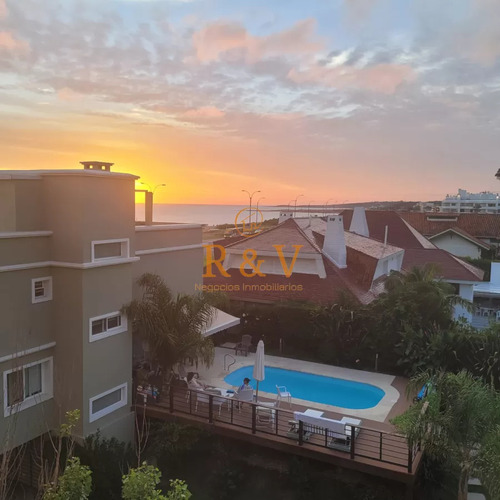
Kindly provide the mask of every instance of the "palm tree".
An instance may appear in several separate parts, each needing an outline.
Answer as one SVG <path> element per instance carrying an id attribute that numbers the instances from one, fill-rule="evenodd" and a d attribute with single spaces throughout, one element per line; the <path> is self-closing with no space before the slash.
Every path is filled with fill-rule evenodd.
<path id="1" fill-rule="evenodd" d="M 165 368 L 169 368 L 189 357 L 210 367 L 214 356 L 214 347 L 211 339 L 203 336 L 203 330 L 211 320 L 215 310 L 210 304 L 206 295 L 178 295 L 174 297 L 172 293 L 163 281 L 158 275 L 148 273 L 141 276 L 136 283 L 143 289 L 142 298 L 134 300 L 123 308 L 128 317 L 132 321 L 134 330 L 142 340 L 148 342 L 154 357 L 157 362 Z"/>
<path id="2" fill-rule="evenodd" d="M 418 442 L 422 444 L 425 452 L 437 459 L 448 463 L 459 471 L 458 486 L 458 500 L 467 500 L 467 494 L 469 477 L 479 477 L 491 495 L 496 498 L 500 489 L 500 447 L 497 440 L 500 434 L 500 398 L 496 392 L 466 371 L 455 374 L 441 372 L 433 376 L 429 373 L 424 373 L 413 379 L 408 388 L 412 391 L 424 383 L 431 381 L 431 388 L 425 402 L 417 403 L 392 421 L 407 438 L 410 446 Z M 424 404 L 428 405 L 426 411 L 422 411 Z"/>

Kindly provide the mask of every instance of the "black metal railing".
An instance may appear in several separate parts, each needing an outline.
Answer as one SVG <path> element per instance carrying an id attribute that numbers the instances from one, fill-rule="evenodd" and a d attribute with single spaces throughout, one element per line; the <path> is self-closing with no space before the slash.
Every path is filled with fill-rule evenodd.
<path id="1" fill-rule="evenodd" d="M 226 397 L 213 392 L 189 390 L 185 387 L 170 385 L 167 392 L 168 398 L 161 397 L 160 401 L 149 400 L 147 406 L 153 405 L 175 414 L 187 414 L 216 425 L 222 423 L 241 428 L 253 434 L 272 435 L 295 440 L 299 446 L 315 446 L 341 452 L 351 459 L 359 457 L 391 465 L 412 472 L 415 460 L 420 450 L 419 445 L 409 446 L 405 437 L 399 434 L 371 428 L 364 425 L 347 425 L 352 429 L 339 439 L 339 435 L 321 426 L 321 421 L 313 426 L 300 420 L 295 420 L 293 411 L 277 407 L 273 403 L 259 402 L 240 402 L 234 397 Z M 138 405 L 142 405 L 142 398 L 138 401 Z"/>

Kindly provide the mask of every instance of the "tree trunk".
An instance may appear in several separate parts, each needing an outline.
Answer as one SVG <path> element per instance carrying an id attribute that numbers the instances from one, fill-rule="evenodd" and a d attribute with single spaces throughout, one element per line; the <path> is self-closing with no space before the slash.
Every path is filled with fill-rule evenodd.
<path id="1" fill-rule="evenodd" d="M 458 500 L 467 500 L 468 494 L 468 487 L 469 473 L 468 469 L 463 469 L 461 472 L 459 481 L 458 496 Z"/>

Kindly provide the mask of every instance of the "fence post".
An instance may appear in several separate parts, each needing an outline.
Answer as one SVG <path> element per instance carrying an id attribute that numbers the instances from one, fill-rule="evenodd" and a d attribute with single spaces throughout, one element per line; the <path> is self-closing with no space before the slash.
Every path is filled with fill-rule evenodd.
<path id="1" fill-rule="evenodd" d="M 229 402 L 230 406 L 230 420 L 231 424 L 233 424 L 234 410 L 234 400 L 232 399 L 231 398 Z"/>
<path id="2" fill-rule="evenodd" d="M 355 455 L 355 443 L 356 427 L 352 425 L 350 427 L 350 458 L 353 459 L 354 459 Z"/>
<path id="3" fill-rule="evenodd" d="M 213 395 L 209 395 L 209 423 L 213 423 Z"/>
<path id="4" fill-rule="evenodd" d="M 303 421 L 299 420 L 299 431 L 298 442 L 299 446 L 302 446 L 303 444 Z"/>
<path id="5" fill-rule="evenodd" d="M 379 457 L 380 461 L 382 461 L 382 457 L 383 439 L 383 434 L 384 433 L 380 432 L 380 440 L 379 453 Z"/>
<path id="6" fill-rule="evenodd" d="M 271 411 L 275 411 L 275 434 L 278 435 L 279 433 L 279 409 L 275 408 L 277 409 Z"/>
<path id="7" fill-rule="evenodd" d="M 254 404 L 251 405 L 252 411 L 252 434 L 255 434 L 256 432 L 256 405 Z"/>
<path id="8" fill-rule="evenodd" d="M 169 409 L 172 414 L 174 411 L 174 387 L 171 383 L 169 393 Z"/>
<path id="9" fill-rule="evenodd" d="M 413 456 L 413 446 L 408 445 L 408 472 L 410 473 L 412 472 Z"/>

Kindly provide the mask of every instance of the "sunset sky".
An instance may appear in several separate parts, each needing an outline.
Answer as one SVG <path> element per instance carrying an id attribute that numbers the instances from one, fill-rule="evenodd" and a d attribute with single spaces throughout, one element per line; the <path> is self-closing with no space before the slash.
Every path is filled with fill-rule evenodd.
<path id="1" fill-rule="evenodd" d="M 167 184 L 154 195 L 157 202 L 243 204 L 249 199 L 241 190 L 260 190 L 266 204 L 287 203 L 301 193 L 300 203 L 382 200 L 437 200 L 462 188 L 472 191 L 500 190 L 494 175 L 500 165 L 500 0 L 69 0 L 0 0 L 0 141 L 3 169 L 78 168 L 81 160 L 113 161 L 115 170 L 133 172 L 150 185 Z"/>

